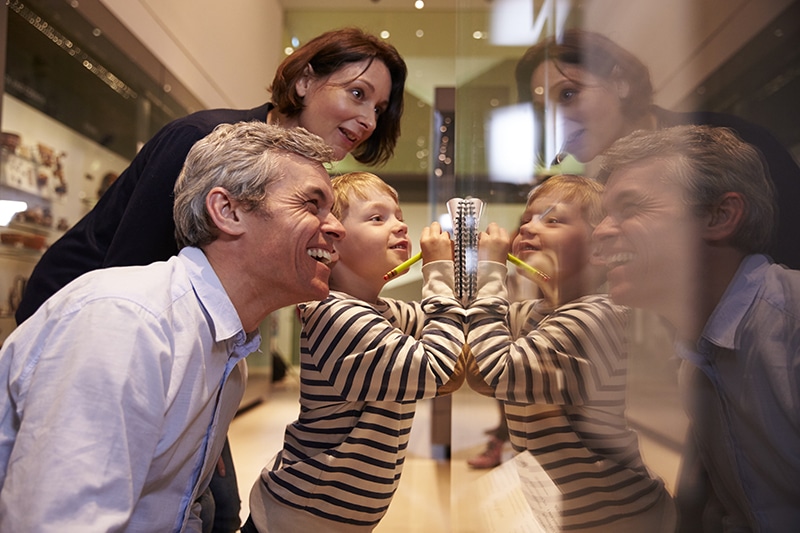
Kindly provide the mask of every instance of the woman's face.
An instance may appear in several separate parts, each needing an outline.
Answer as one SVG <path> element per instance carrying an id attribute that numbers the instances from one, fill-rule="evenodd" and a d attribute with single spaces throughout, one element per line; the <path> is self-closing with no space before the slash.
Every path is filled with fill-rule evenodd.
<path id="1" fill-rule="evenodd" d="M 531 89 L 535 104 L 550 113 L 556 112 L 556 118 L 563 140 L 562 150 L 572 155 L 579 161 L 584 163 L 592 160 L 616 140 L 627 133 L 628 126 L 622 110 L 622 99 L 627 96 L 628 87 L 626 83 L 609 81 L 595 76 L 578 66 L 561 64 L 548 60 L 537 67 L 531 78 Z"/>
<path id="2" fill-rule="evenodd" d="M 348 63 L 328 77 L 318 77 L 311 73 L 298 81 L 296 86 L 297 92 L 303 99 L 304 108 L 291 126 L 300 126 L 320 136 L 334 149 L 336 160 L 341 160 L 370 137 L 375 129 L 379 115 L 388 106 L 392 81 L 388 68 L 381 60 Z"/>

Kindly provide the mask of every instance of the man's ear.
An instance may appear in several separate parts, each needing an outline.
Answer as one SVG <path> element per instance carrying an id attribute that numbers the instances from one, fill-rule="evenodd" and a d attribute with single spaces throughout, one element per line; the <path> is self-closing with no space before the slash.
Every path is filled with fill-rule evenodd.
<path id="1" fill-rule="evenodd" d="M 723 194 L 717 202 L 711 209 L 707 218 L 704 234 L 704 238 L 709 241 L 716 242 L 726 241 L 737 231 L 746 213 L 747 204 L 743 195 L 737 192 L 728 192 Z"/>
<path id="2" fill-rule="evenodd" d="M 241 235 L 245 230 L 243 222 L 241 218 L 242 210 L 241 205 L 232 198 L 227 190 L 221 187 L 213 187 L 206 197 L 206 208 L 212 221 L 221 233 L 227 234 L 233 236 Z"/>
<path id="3" fill-rule="evenodd" d="M 314 72 L 313 67 L 309 64 L 307 64 L 304 70 L 303 74 L 297 81 L 295 85 L 295 89 L 298 96 L 305 97 L 308 92 L 312 82 L 314 78 Z"/>
<path id="4" fill-rule="evenodd" d="M 621 69 L 616 65 L 612 70 L 612 75 L 611 77 L 614 89 L 618 98 L 621 100 L 625 100 L 630 95 L 630 83 L 622 74 Z"/>

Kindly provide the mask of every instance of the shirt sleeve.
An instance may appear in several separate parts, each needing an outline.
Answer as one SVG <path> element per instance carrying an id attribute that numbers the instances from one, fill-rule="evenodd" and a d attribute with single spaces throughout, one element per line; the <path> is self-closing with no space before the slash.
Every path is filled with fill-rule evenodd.
<path id="1" fill-rule="evenodd" d="M 141 492 L 161 433 L 170 368 L 164 353 L 170 341 L 137 307 L 118 302 L 96 301 L 73 313 L 47 323 L 49 331 L 12 341 L 3 355 L 13 360 L 8 378 L 18 431 L 9 459 L 4 483 L 0 482 L 0 531 L 107 531 L 124 529 Z M 85 334 L 103 327 L 104 346 L 97 345 L 98 335 Z"/>
<path id="2" fill-rule="evenodd" d="M 408 316 L 416 315 L 408 307 L 419 306 L 423 316 L 418 335 L 410 334 L 394 324 L 369 304 L 354 298 L 345 298 L 333 295 L 319 304 L 307 306 L 302 310 L 301 359 L 315 371 L 347 401 L 411 401 L 435 396 L 438 388 L 450 379 L 465 341 L 464 330 L 464 309 L 452 294 L 452 267 L 452 261 L 433 262 L 422 268 L 426 286 L 422 293 L 428 295 L 418 304 L 392 304 L 392 313 L 402 310 Z M 401 319 L 401 325 L 410 321 Z"/>
<path id="3" fill-rule="evenodd" d="M 558 405 L 586 405 L 617 401 L 620 393 L 624 394 L 626 366 L 625 331 L 627 311 L 623 308 L 613 305 L 606 296 L 594 295 L 585 297 L 559 307 L 531 327 L 527 334 L 515 339 L 509 323 L 525 320 L 526 316 L 515 316 L 520 313 L 528 314 L 533 307 L 522 303 L 510 305 L 502 298 L 486 296 L 472 303 L 468 339 L 468 381 L 478 392 L 493 391 L 496 398 L 513 402 Z"/>

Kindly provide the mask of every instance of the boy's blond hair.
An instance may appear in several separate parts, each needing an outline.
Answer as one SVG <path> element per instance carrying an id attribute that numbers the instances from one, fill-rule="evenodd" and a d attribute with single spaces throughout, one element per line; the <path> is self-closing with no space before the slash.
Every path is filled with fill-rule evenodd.
<path id="1" fill-rule="evenodd" d="M 560 174 L 549 178 L 530 192 L 527 203 L 529 205 L 538 198 L 545 195 L 557 196 L 560 200 L 569 202 L 578 206 L 585 221 L 592 227 L 596 227 L 604 216 L 601 204 L 603 185 L 596 181 L 578 175 L 568 174 Z"/>
<path id="2" fill-rule="evenodd" d="M 388 195 L 399 205 L 399 197 L 397 191 L 376 175 L 368 172 L 352 172 L 334 177 L 331 181 L 334 193 L 334 202 L 332 210 L 332 214 L 341 221 L 346 216 L 352 200 L 356 199 L 367 200 L 369 192 L 377 191 Z"/>

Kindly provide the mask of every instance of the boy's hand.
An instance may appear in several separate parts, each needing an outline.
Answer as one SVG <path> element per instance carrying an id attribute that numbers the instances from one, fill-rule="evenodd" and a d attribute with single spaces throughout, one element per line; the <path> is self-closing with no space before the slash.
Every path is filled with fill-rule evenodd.
<path id="1" fill-rule="evenodd" d="M 507 260 L 507 256 L 510 250 L 511 240 L 506 230 L 495 223 L 490 223 L 485 232 L 479 233 L 478 256 L 479 261 L 493 261 L 505 264 Z"/>
<path id="2" fill-rule="evenodd" d="M 453 244 L 448 233 L 443 232 L 439 222 L 434 222 L 429 226 L 424 228 L 420 240 L 420 246 L 423 256 L 423 263 L 426 263 L 439 260 L 453 260 Z"/>

